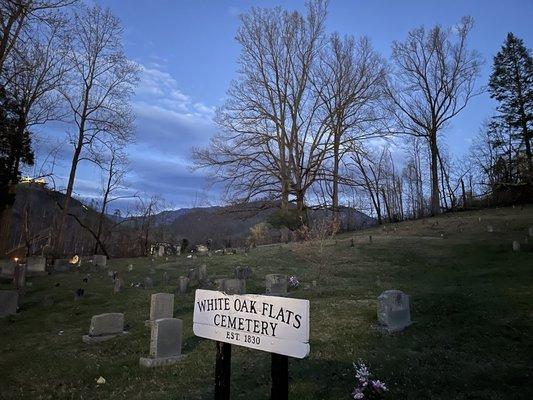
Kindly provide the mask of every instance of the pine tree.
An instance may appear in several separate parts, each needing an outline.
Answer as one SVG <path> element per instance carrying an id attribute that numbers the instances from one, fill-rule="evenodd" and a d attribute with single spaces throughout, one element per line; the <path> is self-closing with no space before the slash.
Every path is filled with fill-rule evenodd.
<path id="1" fill-rule="evenodd" d="M 525 46 L 522 40 L 509 33 L 503 46 L 494 58 L 493 70 L 489 83 L 490 96 L 499 102 L 497 109 L 499 114 L 496 118 L 503 120 L 510 130 L 511 140 L 519 140 L 520 144 L 519 150 L 525 158 L 527 167 L 523 174 L 528 176 L 529 183 L 533 184 L 533 165 L 531 144 L 533 137 L 533 60 L 529 51 Z"/>

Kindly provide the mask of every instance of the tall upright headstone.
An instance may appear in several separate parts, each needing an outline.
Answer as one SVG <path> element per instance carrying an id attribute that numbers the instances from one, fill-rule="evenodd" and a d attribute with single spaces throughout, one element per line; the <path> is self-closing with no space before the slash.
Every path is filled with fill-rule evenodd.
<path id="1" fill-rule="evenodd" d="M 381 328 L 389 333 L 403 330 L 405 328 L 411 324 L 409 296 L 398 290 L 387 290 L 378 297 L 378 308 L 377 312 L 378 322 Z"/>
<path id="2" fill-rule="evenodd" d="M 140 357 L 140 365 L 144 367 L 154 367 L 174 364 L 181 359 L 182 333 L 182 320 L 174 318 L 165 318 L 155 320 L 151 327 L 150 353 L 148 357 Z"/>
<path id="3" fill-rule="evenodd" d="M 177 292 L 182 295 L 186 293 L 187 291 L 189 280 L 189 278 L 184 276 L 180 276 L 178 279 L 178 283 Z"/>
<path id="4" fill-rule="evenodd" d="M 24 291 L 26 284 L 26 265 L 17 264 L 15 268 L 14 274 L 13 281 L 14 288 L 20 292 Z"/>

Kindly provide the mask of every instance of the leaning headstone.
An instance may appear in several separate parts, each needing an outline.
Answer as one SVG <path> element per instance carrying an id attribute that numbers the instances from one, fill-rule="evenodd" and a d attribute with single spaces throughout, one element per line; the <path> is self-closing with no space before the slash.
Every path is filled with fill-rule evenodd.
<path id="1" fill-rule="evenodd" d="M 93 255 L 93 265 L 97 267 L 106 267 L 107 265 L 107 256 L 105 255 Z"/>
<path id="2" fill-rule="evenodd" d="M 238 266 L 234 268 L 235 278 L 238 279 L 249 279 L 251 278 L 253 274 L 252 269 L 248 266 L 244 267 Z"/>
<path id="3" fill-rule="evenodd" d="M 169 365 L 177 363 L 181 359 L 182 331 L 182 320 L 174 318 L 165 318 L 161 319 L 157 319 L 153 324 L 151 328 L 150 353 L 148 357 L 140 357 L 140 366 L 151 368 L 153 367 Z"/>
<path id="4" fill-rule="evenodd" d="M 513 241 L 513 244 L 512 245 L 513 251 L 520 251 L 520 243 L 517 241 Z"/>
<path id="5" fill-rule="evenodd" d="M 282 274 L 270 274 L 265 277 L 266 294 L 276 296 L 283 296 L 287 295 L 287 276 Z"/>
<path id="6" fill-rule="evenodd" d="M 124 313 L 106 313 L 93 316 L 90 323 L 89 334 L 82 337 L 83 342 L 90 344 L 106 341 L 124 333 Z"/>
<path id="7" fill-rule="evenodd" d="M 236 294 L 245 294 L 246 292 L 246 281 L 242 279 L 225 279 L 223 284 L 224 286 L 223 291 L 227 294 L 231 295 Z"/>
<path id="8" fill-rule="evenodd" d="M 157 293 L 151 295 L 150 317 L 150 321 L 154 321 L 158 319 L 165 318 L 173 318 L 174 294 L 168 293 Z"/>
<path id="9" fill-rule="evenodd" d="M 403 330 L 405 328 L 411 324 L 409 296 L 398 290 L 387 290 L 378 297 L 378 306 L 377 315 L 380 328 L 389 333 Z"/>
<path id="10" fill-rule="evenodd" d="M 19 294 L 16 290 L 0 290 L 0 317 L 16 314 L 18 306 L 18 302 Z"/>
<path id="11" fill-rule="evenodd" d="M 153 281 L 151 277 L 146 277 L 144 281 L 144 286 L 146 289 L 150 289 L 153 288 Z"/>
<path id="12" fill-rule="evenodd" d="M 184 276 L 180 276 L 178 279 L 178 285 L 177 290 L 178 294 L 182 295 L 186 293 L 187 291 L 189 280 L 189 278 Z"/>
<path id="13" fill-rule="evenodd" d="M 29 275 L 33 275 L 46 274 L 46 258 L 42 256 L 35 256 L 33 257 L 28 257 L 26 261 L 27 273 Z"/>
<path id="14" fill-rule="evenodd" d="M 19 291 L 24 291 L 26 284 L 26 265 L 22 265 L 18 264 L 20 265 L 16 265 L 14 274 L 13 283 L 15 289 Z"/>
<path id="15" fill-rule="evenodd" d="M 114 283 L 114 287 L 113 292 L 115 294 L 123 292 L 124 288 L 124 281 L 122 278 L 118 277 L 117 276 Z"/>

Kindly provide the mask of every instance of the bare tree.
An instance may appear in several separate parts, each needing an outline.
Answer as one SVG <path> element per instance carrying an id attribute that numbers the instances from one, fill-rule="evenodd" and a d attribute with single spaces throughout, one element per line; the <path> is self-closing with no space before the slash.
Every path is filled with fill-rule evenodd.
<path id="1" fill-rule="evenodd" d="M 22 41 L 30 40 L 34 31 L 36 24 L 47 24 L 58 17 L 56 11 L 60 10 L 77 2 L 79 0 L 0 0 L 0 76 L 5 79 L 4 64 L 15 48 Z"/>
<path id="2" fill-rule="evenodd" d="M 440 213 L 439 184 L 439 148 L 438 139 L 448 122 L 465 108 L 471 98 L 480 92 L 475 90 L 475 80 L 479 73 L 481 59 L 477 52 L 469 50 L 467 46 L 468 35 L 473 25 L 472 17 L 464 17 L 459 24 L 452 29 L 444 29 L 438 25 L 429 30 L 418 28 L 410 32 L 405 42 L 394 42 L 392 48 L 393 73 L 386 90 L 391 103 L 391 110 L 394 114 L 399 132 L 422 137 L 427 141 L 431 156 L 430 168 L 431 176 L 431 211 L 433 215 Z"/>
<path id="3" fill-rule="evenodd" d="M 237 40 L 241 46 L 239 78 L 233 82 L 228 92 L 229 99 L 217 113 L 216 121 L 223 131 L 212 139 L 210 147 L 206 149 L 196 149 L 194 153 L 195 167 L 209 169 L 216 180 L 225 184 L 228 196 L 239 201 L 268 197 L 281 200 L 281 209 L 287 209 L 291 195 L 295 198 L 300 212 L 304 209 L 305 192 L 315 180 L 326 153 L 328 133 L 323 114 L 317 113 L 322 101 L 315 93 L 312 83 L 312 73 L 322 45 L 326 5 L 321 0 L 307 3 L 307 13 L 304 17 L 297 12 L 290 12 L 280 9 L 254 9 L 241 17 L 241 25 L 237 34 Z"/>
<path id="4" fill-rule="evenodd" d="M 105 252 L 103 244 L 106 240 L 101 237 L 108 236 L 113 232 L 111 228 L 104 234 L 105 223 L 107 219 L 108 208 L 111 203 L 119 200 L 134 197 L 130 194 L 125 192 L 126 188 L 123 185 L 125 176 L 128 171 L 127 166 L 128 162 L 127 157 L 113 142 L 105 143 L 106 153 L 104 159 L 99 163 L 102 170 L 102 194 L 101 205 L 99 213 L 96 234 L 94 253 L 97 254 L 100 247 Z M 117 225 L 113 223 L 113 228 Z"/>
<path id="5" fill-rule="evenodd" d="M 340 38 L 338 34 L 333 34 L 330 38 L 322 53 L 319 65 L 317 67 L 316 87 L 318 95 L 322 98 L 324 111 L 326 115 L 327 126 L 333 138 L 330 148 L 332 165 L 324 165 L 324 175 L 327 181 L 331 181 L 331 204 L 335 219 L 339 204 L 339 194 L 340 172 L 342 159 L 349 150 L 354 148 L 354 141 L 361 142 L 368 139 L 381 136 L 383 131 L 375 125 L 384 118 L 376 105 L 383 92 L 383 85 L 385 81 L 385 69 L 383 59 L 373 50 L 368 38 L 364 37 L 356 41 L 353 37 Z"/>
<path id="6" fill-rule="evenodd" d="M 65 223 L 79 162 L 87 157 L 83 155 L 97 144 L 110 140 L 122 146 L 132 139 L 134 118 L 129 101 L 133 93 L 133 89 L 138 79 L 138 66 L 126 58 L 121 42 L 123 30 L 118 19 L 107 9 L 96 6 L 84 7 L 74 15 L 72 23 L 72 38 L 68 51 L 68 61 L 71 65 L 70 72 L 62 89 L 62 93 L 67 103 L 75 130 L 69 137 L 74 148 L 64 204 L 55 248 L 56 252 L 61 252 Z"/>

